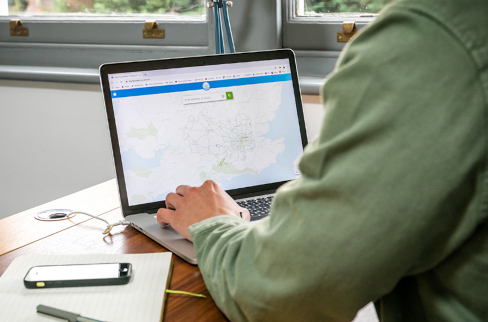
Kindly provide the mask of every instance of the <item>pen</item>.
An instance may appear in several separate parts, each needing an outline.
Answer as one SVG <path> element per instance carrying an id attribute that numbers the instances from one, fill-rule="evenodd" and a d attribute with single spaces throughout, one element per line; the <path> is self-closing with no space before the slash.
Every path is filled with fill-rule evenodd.
<path id="1" fill-rule="evenodd" d="M 77 314 L 61 310 L 43 305 L 38 305 L 37 308 L 37 312 L 43 314 L 62 319 L 66 320 L 70 322 L 104 322 L 99 320 L 84 317 L 79 314 Z"/>

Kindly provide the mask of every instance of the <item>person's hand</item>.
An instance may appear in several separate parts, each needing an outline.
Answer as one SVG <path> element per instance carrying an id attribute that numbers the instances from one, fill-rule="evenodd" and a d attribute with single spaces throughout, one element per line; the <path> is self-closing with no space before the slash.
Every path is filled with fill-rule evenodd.
<path id="1" fill-rule="evenodd" d="M 184 237 L 191 240 L 188 230 L 189 226 L 208 218 L 221 215 L 232 215 L 243 218 L 248 221 L 250 220 L 250 214 L 248 210 L 237 205 L 237 203 L 214 181 L 208 180 L 200 187 L 194 187 L 183 185 L 177 187 L 175 193 L 168 194 L 166 198 L 166 208 L 159 209 L 157 213 L 157 221 L 162 225 L 169 224 Z"/>

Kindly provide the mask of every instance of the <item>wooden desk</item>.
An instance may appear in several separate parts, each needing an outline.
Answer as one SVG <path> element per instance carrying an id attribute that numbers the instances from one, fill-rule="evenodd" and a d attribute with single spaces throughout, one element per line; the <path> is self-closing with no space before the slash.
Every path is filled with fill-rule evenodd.
<path id="1" fill-rule="evenodd" d="M 82 215 L 76 215 L 73 219 L 56 222 L 44 222 L 34 219 L 34 214 L 43 210 L 59 208 L 66 208 L 96 214 L 112 223 L 122 219 L 115 180 L 111 180 L 104 183 L 43 205 L 0 220 L 0 276 L 4 273 L 8 266 L 17 256 L 29 254 L 129 254 L 163 252 L 167 250 L 129 226 L 116 226 L 108 236 L 101 233 L 105 228 L 105 223 Z M 227 321 L 224 315 L 219 311 L 207 290 L 197 266 L 189 265 L 178 257 L 173 255 L 174 267 L 170 288 L 173 289 L 205 294 L 207 299 L 196 298 L 177 294 L 169 294 L 165 309 L 164 321 Z"/>

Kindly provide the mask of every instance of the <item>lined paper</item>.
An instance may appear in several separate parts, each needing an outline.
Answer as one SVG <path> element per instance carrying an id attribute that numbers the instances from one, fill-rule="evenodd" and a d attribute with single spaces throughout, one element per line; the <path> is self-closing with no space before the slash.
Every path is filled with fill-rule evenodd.
<path id="1" fill-rule="evenodd" d="M 47 322 L 49 319 L 36 313 L 36 307 L 40 304 L 79 314 L 86 317 L 106 321 L 129 321 L 152 322 L 161 321 L 162 317 L 165 293 L 171 264 L 171 252 L 144 254 L 114 254 L 106 255 L 102 254 L 84 255 L 27 255 L 16 258 L 0 278 L 0 321 L 32 321 Z M 132 277 L 129 283 L 125 285 L 58 288 L 44 289 L 26 289 L 23 280 L 29 269 L 34 266 L 47 265 L 81 264 L 100 263 L 119 263 L 126 262 L 132 264 Z"/>

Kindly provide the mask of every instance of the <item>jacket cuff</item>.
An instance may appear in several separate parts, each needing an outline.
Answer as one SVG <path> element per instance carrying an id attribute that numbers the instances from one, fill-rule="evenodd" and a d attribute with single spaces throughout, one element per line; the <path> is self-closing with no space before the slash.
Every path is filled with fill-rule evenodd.
<path id="1" fill-rule="evenodd" d="M 206 219 L 192 225 L 188 229 L 188 230 L 193 241 L 194 241 L 200 236 L 211 230 L 213 230 L 223 225 L 229 225 L 229 228 L 239 225 L 243 223 L 248 223 L 244 219 L 229 215 L 220 215 L 222 216 L 217 216 Z"/>

